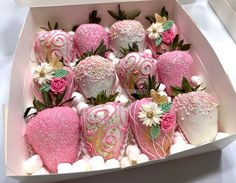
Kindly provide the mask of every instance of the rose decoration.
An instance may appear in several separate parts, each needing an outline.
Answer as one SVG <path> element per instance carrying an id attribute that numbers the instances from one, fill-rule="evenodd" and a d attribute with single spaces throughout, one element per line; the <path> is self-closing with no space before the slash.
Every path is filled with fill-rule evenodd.
<path id="1" fill-rule="evenodd" d="M 161 128 L 164 132 L 168 132 L 172 129 L 173 129 L 174 124 L 175 126 L 174 119 L 175 117 L 173 113 L 166 113 L 166 114 L 162 116 L 161 127 Z"/>
<path id="2" fill-rule="evenodd" d="M 66 88 L 66 83 L 64 79 L 62 78 L 53 78 L 51 82 L 50 87 L 51 91 L 55 94 L 60 94 L 64 92 Z"/>
<path id="3" fill-rule="evenodd" d="M 177 27 L 174 23 L 172 27 L 172 28 L 162 33 L 162 38 L 164 43 L 169 44 L 173 42 L 175 37 L 177 34 Z"/>

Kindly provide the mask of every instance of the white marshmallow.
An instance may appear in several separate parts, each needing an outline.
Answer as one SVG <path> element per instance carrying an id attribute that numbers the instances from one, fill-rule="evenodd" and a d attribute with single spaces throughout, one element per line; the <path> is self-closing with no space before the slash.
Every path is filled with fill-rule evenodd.
<path id="1" fill-rule="evenodd" d="M 137 160 L 140 153 L 140 151 L 138 147 L 133 145 L 130 145 L 127 147 L 126 154 L 130 160 L 135 161 Z"/>
<path id="2" fill-rule="evenodd" d="M 75 32 L 71 31 L 69 31 L 68 34 L 72 36 L 76 35 L 75 34 Z"/>
<path id="3" fill-rule="evenodd" d="M 229 136 L 229 134 L 228 133 L 218 132 L 216 136 L 215 141 L 222 139 Z"/>
<path id="4" fill-rule="evenodd" d="M 161 83 L 159 86 L 158 91 L 159 92 L 163 91 L 167 88 L 166 87 L 165 85 Z"/>
<path id="5" fill-rule="evenodd" d="M 80 103 L 85 101 L 85 99 L 83 95 L 77 92 L 73 92 L 72 97 L 76 97 L 73 99 L 73 105 L 75 105 L 75 106 L 79 104 Z"/>
<path id="6" fill-rule="evenodd" d="M 172 100 L 171 97 L 167 97 L 168 101 L 168 103 L 171 103 Z"/>
<path id="7" fill-rule="evenodd" d="M 23 166 L 24 167 L 24 171 L 29 174 L 30 174 L 34 173 L 42 168 L 43 164 L 43 163 L 40 156 L 39 155 L 35 155 L 26 160 Z"/>
<path id="8" fill-rule="evenodd" d="M 137 164 L 143 163 L 149 161 L 149 159 L 147 155 L 145 154 L 139 154 L 138 158 L 136 162 L 137 162 Z"/>
<path id="9" fill-rule="evenodd" d="M 170 154 L 173 154 L 181 152 L 192 148 L 197 147 L 191 144 L 185 144 L 179 143 L 177 144 L 173 144 L 170 149 Z"/>
<path id="10" fill-rule="evenodd" d="M 110 52 L 107 57 L 108 59 L 112 61 L 115 57 L 116 58 L 115 54 L 112 52 Z"/>
<path id="11" fill-rule="evenodd" d="M 60 163 L 60 165 L 59 163 L 57 167 L 58 173 L 59 174 L 72 173 L 73 172 L 73 168 L 71 164 L 69 163 Z"/>
<path id="12" fill-rule="evenodd" d="M 88 161 L 84 160 L 86 159 L 82 159 L 77 161 L 72 165 L 73 169 L 73 172 L 82 172 L 89 171 L 90 168 L 89 167 Z"/>
<path id="13" fill-rule="evenodd" d="M 95 156 L 93 157 L 89 160 L 90 171 L 91 170 L 100 170 L 105 169 L 105 164 L 104 160 L 102 156 Z"/>
<path id="14" fill-rule="evenodd" d="M 204 83 L 204 81 L 203 77 L 199 76 L 192 76 L 191 78 L 191 82 L 194 84 L 199 85 Z"/>
<path id="15" fill-rule="evenodd" d="M 127 157 L 123 157 L 120 161 L 121 168 L 125 168 L 131 166 L 132 166 L 132 161 L 126 156 Z"/>
<path id="16" fill-rule="evenodd" d="M 182 136 L 176 136 L 175 138 L 174 136 L 173 143 L 176 144 L 187 144 L 187 141 L 186 143 L 185 138 L 184 140 Z"/>
<path id="17" fill-rule="evenodd" d="M 162 96 L 168 96 L 166 92 L 165 91 L 161 91 L 157 93 L 160 94 Z"/>
<path id="18" fill-rule="evenodd" d="M 129 100 L 125 95 L 119 95 L 121 96 L 116 96 L 118 97 L 114 100 L 118 102 L 119 102 L 124 106 L 126 106 L 128 104 Z"/>
<path id="19" fill-rule="evenodd" d="M 33 175 L 46 175 L 50 174 L 43 166 L 42 168 L 32 174 Z"/>
<path id="20" fill-rule="evenodd" d="M 150 49 L 146 49 L 146 50 L 143 51 L 151 56 L 152 56 L 152 51 Z"/>
<path id="21" fill-rule="evenodd" d="M 83 111 L 89 107 L 89 105 L 84 102 L 82 102 L 78 104 L 76 108 L 79 115 L 80 114 L 83 112 Z"/>
<path id="22" fill-rule="evenodd" d="M 120 166 L 120 164 L 118 160 L 113 158 L 114 159 L 110 159 L 105 162 L 105 167 L 106 169 L 119 168 Z"/>

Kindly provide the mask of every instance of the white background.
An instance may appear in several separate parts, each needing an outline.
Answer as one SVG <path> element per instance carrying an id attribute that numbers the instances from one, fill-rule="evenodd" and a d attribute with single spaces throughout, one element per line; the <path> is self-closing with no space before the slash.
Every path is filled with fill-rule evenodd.
<path id="1" fill-rule="evenodd" d="M 143 179 L 136 180 L 136 182 L 163 182 L 192 183 L 232 183 L 236 182 L 236 158 L 235 154 L 236 150 L 236 141 L 231 144 L 220 152 L 215 152 L 194 157 L 170 162 L 168 162 L 162 165 L 162 169 L 155 171 L 161 175 L 166 174 L 166 179 L 160 176 L 160 180 L 145 177 L 145 172 L 143 172 Z M 19 8 L 13 0 L 0 0 L 0 183 L 17 183 L 19 182 L 11 178 L 6 178 L 5 175 L 4 159 L 3 140 L 2 104 L 7 104 L 8 100 L 9 86 L 11 66 L 11 62 L 14 51 L 21 28 L 27 14 L 28 8 Z M 230 37 L 219 20 L 209 6 L 206 0 L 200 0 L 196 1 L 192 0 L 184 0 L 187 4 L 183 5 L 203 33 L 207 38 L 220 59 L 223 66 L 227 72 L 236 89 L 236 68 L 234 62 L 236 62 L 236 45 Z M 92 178 L 88 180 L 84 179 L 82 182 L 112 182 L 109 175 L 105 178 Z M 118 180 L 112 180 L 113 183 L 120 181 Z"/>

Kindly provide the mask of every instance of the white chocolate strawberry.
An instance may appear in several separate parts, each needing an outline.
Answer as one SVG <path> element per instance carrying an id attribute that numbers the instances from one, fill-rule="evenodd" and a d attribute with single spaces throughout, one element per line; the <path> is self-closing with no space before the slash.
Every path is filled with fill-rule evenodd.
<path id="1" fill-rule="evenodd" d="M 218 130 L 218 105 L 215 97 L 208 93 L 203 91 L 198 91 L 196 92 L 192 92 L 183 94 L 179 94 L 178 96 L 174 98 L 174 102 L 176 113 L 177 121 L 185 136 L 190 143 L 194 145 L 200 145 L 207 142 L 214 140 L 217 134 Z"/>
<path id="2" fill-rule="evenodd" d="M 79 62 L 79 64 L 74 68 L 75 78 L 76 83 L 78 87 L 79 92 L 85 96 L 87 98 L 95 97 L 99 94 L 98 93 L 104 90 L 106 91 L 108 95 L 115 91 L 116 73 L 115 68 L 111 61 L 108 60 L 100 56 L 91 56 Z"/>

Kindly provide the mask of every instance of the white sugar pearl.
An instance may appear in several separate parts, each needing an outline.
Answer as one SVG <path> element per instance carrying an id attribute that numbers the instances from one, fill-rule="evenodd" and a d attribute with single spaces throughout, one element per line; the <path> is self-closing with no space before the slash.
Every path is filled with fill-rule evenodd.
<path id="1" fill-rule="evenodd" d="M 42 168 L 32 174 L 33 175 L 48 175 L 49 173 L 43 166 Z"/>
<path id="2" fill-rule="evenodd" d="M 126 106 L 128 104 L 129 100 L 125 95 L 120 95 L 119 97 L 118 95 L 115 101 L 119 102 L 124 106 Z"/>
<path id="3" fill-rule="evenodd" d="M 105 162 L 105 167 L 106 169 L 119 168 L 120 166 L 120 164 L 118 160 L 113 158 L 114 159 L 110 159 Z"/>
<path id="4" fill-rule="evenodd" d="M 102 156 L 95 156 L 93 157 L 89 160 L 90 171 L 91 170 L 100 170 L 105 169 L 105 164 L 104 160 Z"/>
<path id="5" fill-rule="evenodd" d="M 115 55 L 113 52 L 110 52 L 107 57 L 109 60 L 112 60 L 117 57 Z"/>
<path id="6" fill-rule="evenodd" d="M 120 161 L 121 168 L 125 168 L 131 166 L 132 166 L 132 161 L 126 156 L 127 157 L 123 157 Z"/>
<path id="7" fill-rule="evenodd" d="M 152 56 L 152 51 L 150 49 L 146 49 L 146 50 L 143 51 L 151 56 Z"/>
<path id="8" fill-rule="evenodd" d="M 69 163 L 60 163 L 60 165 L 59 163 L 57 167 L 58 173 L 59 174 L 72 173 L 73 172 L 73 168 L 71 164 Z"/>
<path id="9" fill-rule="evenodd" d="M 139 154 L 138 158 L 136 162 L 137 162 L 137 164 L 143 163 L 149 161 L 149 159 L 147 155 L 145 154 Z"/>
<path id="10" fill-rule="evenodd" d="M 191 82 L 194 84 L 199 85 L 204 83 L 204 81 L 203 77 L 199 76 L 192 76 L 191 78 Z"/>
<path id="11" fill-rule="evenodd" d="M 229 136 L 229 134 L 227 133 L 218 132 L 216 136 L 215 141 L 222 139 Z"/>
<path id="12" fill-rule="evenodd" d="M 78 104 L 76 108 L 79 115 L 80 114 L 83 112 L 83 111 L 89 107 L 89 105 L 84 102 L 82 102 Z"/>
<path id="13" fill-rule="evenodd" d="M 135 161 L 137 160 L 140 153 L 140 151 L 137 146 L 132 145 L 131 147 L 130 145 L 126 152 L 126 154 L 130 160 Z"/>
<path id="14" fill-rule="evenodd" d="M 88 171 L 89 170 L 89 166 L 88 161 L 84 160 L 86 159 L 82 159 L 77 161 L 72 165 L 73 169 L 73 172 L 81 172 Z"/>
<path id="15" fill-rule="evenodd" d="M 165 85 L 161 83 L 159 86 L 158 91 L 159 92 L 163 91 L 167 88 L 166 87 Z"/>
<path id="16" fill-rule="evenodd" d="M 80 103 L 85 101 L 85 99 L 83 95 L 77 92 L 73 92 L 72 97 L 76 97 L 73 99 L 73 105 L 75 105 L 75 106 L 79 104 Z"/>
<path id="17" fill-rule="evenodd" d="M 24 171 L 29 174 L 35 173 L 37 171 L 41 169 L 43 165 L 43 163 L 39 155 L 35 155 L 31 157 L 25 161 L 24 166 Z"/>

